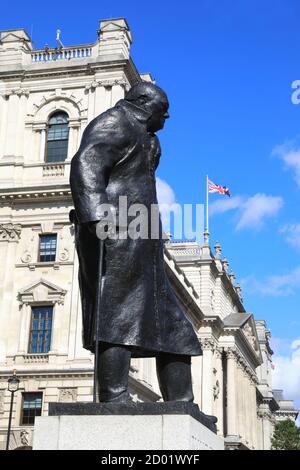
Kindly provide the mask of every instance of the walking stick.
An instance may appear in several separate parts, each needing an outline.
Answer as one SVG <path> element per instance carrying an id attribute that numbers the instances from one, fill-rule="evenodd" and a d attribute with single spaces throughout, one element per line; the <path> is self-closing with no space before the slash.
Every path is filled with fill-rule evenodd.
<path id="1" fill-rule="evenodd" d="M 99 354 L 99 329 L 100 317 L 101 295 L 102 279 L 103 261 L 104 241 L 101 239 L 99 239 L 99 257 L 97 281 L 97 286 L 95 308 L 94 314 L 95 316 L 95 350 L 94 371 L 93 394 L 93 403 L 97 403 L 97 377 Z"/>

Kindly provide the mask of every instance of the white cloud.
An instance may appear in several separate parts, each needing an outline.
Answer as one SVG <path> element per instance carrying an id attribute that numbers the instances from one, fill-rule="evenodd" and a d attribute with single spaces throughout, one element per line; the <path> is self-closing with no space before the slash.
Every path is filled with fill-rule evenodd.
<path id="1" fill-rule="evenodd" d="M 285 399 L 290 399 L 295 400 L 296 407 L 300 408 L 300 338 L 298 338 L 291 342 L 290 344 L 289 350 L 283 354 L 275 351 L 273 361 L 274 365 L 273 378 L 273 389 L 283 389 L 283 394 Z"/>
<path id="2" fill-rule="evenodd" d="M 234 209 L 238 209 L 241 205 L 243 201 L 242 197 L 240 196 L 234 196 L 234 197 L 218 199 L 213 202 L 209 205 L 209 209 L 210 215 L 213 215 L 227 212 Z"/>
<path id="3" fill-rule="evenodd" d="M 282 233 L 286 234 L 286 240 L 293 246 L 298 250 L 300 251 L 300 224 L 288 224 L 290 225 L 286 225 L 280 229 L 280 233 Z"/>
<path id="4" fill-rule="evenodd" d="M 177 213 L 180 211 L 180 205 L 176 201 L 175 193 L 169 184 L 165 181 L 159 178 L 156 178 L 156 183 L 157 195 L 160 213 L 163 227 L 165 231 L 170 231 L 170 212 Z"/>
<path id="5" fill-rule="evenodd" d="M 214 201 L 210 206 L 210 214 L 214 215 L 215 214 L 224 213 L 230 210 L 237 210 L 237 216 L 238 220 L 236 224 L 236 230 L 238 230 L 250 228 L 256 230 L 261 229 L 266 219 L 275 216 L 283 205 L 283 200 L 281 197 L 268 195 L 262 193 L 258 193 L 250 197 L 236 196 L 230 199 Z"/>
<path id="6" fill-rule="evenodd" d="M 270 295 L 275 297 L 280 296 L 286 296 L 294 294 L 295 290 L 300 288 L 300 267 L 299 267 L 286 274 L 280 275 L 272 275 L 261 281 L 259 281 L 253 276 L 249 276 L 241 280 L 241 284 L 245 292 L 252 293 L 259 293 L 263 295 Z"/>
<path id="7" fill-rule="evenodd" d="M 278 156 L 284 163 L 286 169 L 291 169 L 294 173 L 294 177 L 299 187 L 300 185 L 300 157 L 299 140 L 299 136 L 297 138 L 286 143 L 282 145 L 276 146 L 271 154 Z"/>
<path id="8" fill-rule="evenodd" d="M 270 196 L 263 194 L 258 193 L 253 196 L 247 199 L 242 205 L 242 209 L 240 219 L 237 225 L 236 229 L 251 228 L 255 228 L 257 229 L 261 227 L 265 219 L 269 217 L 275 216 L 283 205 L 283 201 L 281 197 Z"/>

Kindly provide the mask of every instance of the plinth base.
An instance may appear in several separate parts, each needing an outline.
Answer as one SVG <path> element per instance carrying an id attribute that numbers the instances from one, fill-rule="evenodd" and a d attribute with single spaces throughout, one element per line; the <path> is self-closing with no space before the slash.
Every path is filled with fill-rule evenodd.
<path id="1" fill-rule="evenodd" d="M 100 404 L 86 403 L 50 403 L 49 417 L 36 417 L 33 444 L 33 450 L 189 450 L 224 450 L 224 441 L 206 426 L 214 427 L 214 420 L 201 413 L 197 405 L 191 403 L 175 402 L 165 403 Z"/>

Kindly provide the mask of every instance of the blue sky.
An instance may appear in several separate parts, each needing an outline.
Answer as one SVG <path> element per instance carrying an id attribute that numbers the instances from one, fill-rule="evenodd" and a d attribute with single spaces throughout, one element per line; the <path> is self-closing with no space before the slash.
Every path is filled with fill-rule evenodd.
<path id="1" fill-rule="evenodd" d="M 85 1 L 82 5 L 67 1 L 61 2 L 54 0 L 48 5 L 32 2 L 15 2 L 13 10 L 7 1 L 1 7 L 1 29 L 24 27 L 29 32 L 33 32 L 35 47 L 42 47 L 46 42 L 51 46 L 55 45 L 56 28 L 61 28 L 63 44 L 94 42 L 99 19 L 125 16 L 131 28 L 134 40 L 131 53 L 140 72 L 151 72 L 157 83 L 169 93 L 171 118 L 160 136 L 163 152 L 158 176 L 172 188 L 174 200 L 179 203 L 203 203 L 205 199 L 205 174 L 209 175 L 214 182 L 227 185 L 231 189 L 232 200 L 215 194 L 210 197 L 212 213 L 210 220 L 211 242 L 220 242 L 238 281 L 242 281 L 245 306 L 258 319 L 265 319 L 272 332 L 277 370 L 274 385 L 286 387 L 286 395 L 297 399 L 300 407 L 300 320 L 300 221 L 299 206 L 300 184 L 300 106 L 291 103 L 292 82 L 300 78 L 299 28 L 300 4 L 298 0 L 187 0 L 183 3 L 169 0 L 145 2 L 115 0 L 111 2 Z"/>

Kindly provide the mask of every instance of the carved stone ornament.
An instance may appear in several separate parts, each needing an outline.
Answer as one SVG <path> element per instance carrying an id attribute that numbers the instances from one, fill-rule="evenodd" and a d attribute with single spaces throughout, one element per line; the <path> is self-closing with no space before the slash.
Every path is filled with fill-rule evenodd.
<path id="1" fill-rule="evenodd" d="M 28 263 L 32 261 L 32 257 L 28 250 L 27 250 L 22 254 L 21 259 L 21 261 L 24 263 Z"/>
<path id="2" fill-rule="evenodd" d="M 213 339 L 209 338 L 203 338 L 202 337 L 201 342 L 202 349 L 207 350 L 213 350 L 215 345 Z"/>
<path id="3" fill-rule="evenodd" d="M 213 397 L 215 401 L 219 396 L 220 390 L 220 388 L 219 382 L 217 379 L 216 382 L 214 386 L 213 387 Z"/>
<path id="4" fill-rule="evenodd" d="M 211 295 L 210 302 L 212 311 L 216 310 L 215 309 L 215 304 L 216 302 L 214 290 L 211 290 Z"/>
<path id="5" fill-rule="evenodd" d="M 64 299 L 67 291 L 56 285 L 42 278 L 41 279 L 23 289 L 19 290 L 18 298 L 21 303 L 27 305 L 40 302 L 49 302 L 49 304 L 56 304 L 54 303 L 62 304 L 64 303 Z"/>
<path id="6" fill-rule="evenodd" d="M 76 402 L 77 398 L 77 389 L 75 388 L 68 388 L 64 389 L 60 389 L 59 392 L 59 402 Z"/>
<path id="7" fill-rule="evenodd" d="M 4 240 L 5 241 L 17 241 L 20 239 L 21 231 L 21 225 L 19 224 L 15 224 L 9 223 L 7 224 L 0 224 L 0 241 Z"/>
<path id="8" fill-rule="evenodd" d="M 59 252 L 59 260 L 62 261 L 67 261 L 69 258 L 69 250 L 66 248 L 65 248 Z"/>
<path id="9" fill-rule="evenodd" d="M 20 432 L 20 441 L 23 446 L 28 446 L 29 444 L 29 434 L 27 430 L 26 429 L 22 429 Z"/>
<path id="10" fill-rule="evenodd" d="M 246 323 L 242 329 L 249 342 L 252 346 L 255 351 L 257 351 L 258 350 L 256 338 L 255 338 L 251 325 L 248 323 Z"/>

